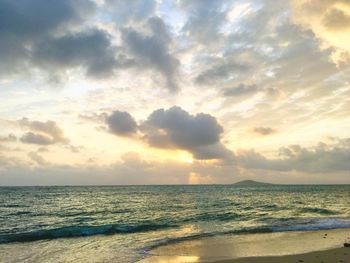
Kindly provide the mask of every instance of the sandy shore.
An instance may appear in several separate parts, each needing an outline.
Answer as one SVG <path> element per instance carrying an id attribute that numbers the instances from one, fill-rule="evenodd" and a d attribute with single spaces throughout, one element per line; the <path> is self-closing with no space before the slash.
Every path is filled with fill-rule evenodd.
<path id="1" fill-rule="evenodd" d="M 214 263 L 297 263 L 301 262 L 310 263 L 335 263 L 339 262 L 348 263 L 350 262 L 350 248 L 339 248 L 337 249 L 332 249 L 324 251 L 320 251 L 303 254 L 298 255 L 294 255 L 262 257 L 254 257 L 237 259 L 218 261 Z"/>
<path id="2" fill-rule="evenodd" d="M 299 232 L 268 233 L 260 234 L 230 235 L 193 240 L 162 246 L 150 251 L 150 257 L 140 261 L 140 263 L 195 263 L 200 262 L 231 263 L 276 263 L 274 262 L 285 263 L 293 262 L 296 263 L 302 262 L 309 263 L 330 263 L 345 262 L 350 263 L 350 248 L 343 248 L 343 244 L 346 240 L 350 241 L 350 229 L 337 229 L 335 230 L 330 230 Z"/>

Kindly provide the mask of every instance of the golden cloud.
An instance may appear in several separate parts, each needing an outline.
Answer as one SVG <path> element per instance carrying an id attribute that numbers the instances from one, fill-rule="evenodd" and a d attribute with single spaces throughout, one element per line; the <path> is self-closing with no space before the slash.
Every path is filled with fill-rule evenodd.
<path id="1" fill-rule="evenodd" d="M 293 9 L 293 21 L 307 30 L 311 30 L 321 42 L 321 48 L 332 48 L 333 50 L 330 59 L 339 66 L 350 62 L 350 2 L 347 0 L 291 0 L 291 4 Z"/>

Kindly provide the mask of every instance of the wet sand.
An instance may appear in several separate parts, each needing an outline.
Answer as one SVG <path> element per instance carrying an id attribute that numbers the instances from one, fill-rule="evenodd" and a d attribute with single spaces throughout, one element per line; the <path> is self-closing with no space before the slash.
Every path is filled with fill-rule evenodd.
<path id="1" fill-rule="evenodd" d="M 273 263 L 277 262 L 286 263 L 292 262 L 297 263 L 303 262 L 308 263 L 330 263 L 345 262 L 350 263 L 350 248 L 343 248 L 343 244 L 346 240 L 350 243 L 350 229 L 337 229 L 335 230 L 326 230 L 318 231 L 271 233 L 236 235 L 232 235 L 204 238 L 196 240 L 191 240 L 159 247 L 149 252 L 149 257 L 139 262 L 142 263 L 194 263 L 198 262 L 233 263 Z"/>
<path id="2" fill-rule="evenodd" d="M 217 261 L 214 263 L 274 263 L 299 263 L 303 262 L 308 263 L 336 263 L 340 262 L 345 263 L 350 263 L 350 248 L 339 248 L 337 249 L 332 249 L 324 251 L 320 251 L 303 254 L 297 255 L 291 255 L 271 257 L 256 257 L 236 259 L 231 260 Z"/>

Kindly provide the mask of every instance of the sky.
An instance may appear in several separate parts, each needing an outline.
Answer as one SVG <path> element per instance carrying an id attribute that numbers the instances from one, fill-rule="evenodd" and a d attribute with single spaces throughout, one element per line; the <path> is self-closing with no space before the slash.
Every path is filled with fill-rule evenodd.
<path id="1" fill-rule="evenodd" d="M 350 2 L 346 0 L 123 0 L 0 0 L 0 185 L 74 185 L 147 184 L 223 184 L 248 179 L 278 183 L 306 183 L 337 184 L 350 183 Z"/>

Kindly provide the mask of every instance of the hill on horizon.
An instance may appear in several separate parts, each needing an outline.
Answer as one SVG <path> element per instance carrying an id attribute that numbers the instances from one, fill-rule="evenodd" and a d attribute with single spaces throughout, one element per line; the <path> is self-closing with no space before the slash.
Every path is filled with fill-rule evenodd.
<path id="1" fill-rule="evenodd" d="M 237 186 L 248 186 L 246 187 L 250 186 L 252 187 L 263 186 L 270 186 L 275 184 L 270 183 L 260 182 L 252 180 L 242 180 L 244 181 L 240 181 L 232 184 L 232 185 Z"/>

